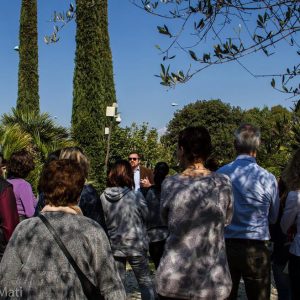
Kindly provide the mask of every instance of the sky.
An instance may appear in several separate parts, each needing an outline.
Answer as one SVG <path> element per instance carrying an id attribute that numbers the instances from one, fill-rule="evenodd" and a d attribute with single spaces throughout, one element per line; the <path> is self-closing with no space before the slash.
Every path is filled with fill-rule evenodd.
<path id="1" fill-rule="evenodd" d="M 135 7 L 127 0 L 109 0 L 109 30 L 113 61 L 114 75 L 117 98 L 122 120 L 121 126 L 130 126 L 133 122 L 140 124 L 146 121 L 149 125 L 162 131 L 172 118 L 175 111 L 190 103 L 200 100 L 219 99 L 234 106 L 245 108 L 281 105 L 288 107 L 292 107 L 292 100 L 286 100 L 287 96 L 272 89 L 269 79 L 255 79 L 236 63 L 226 64 L 209 68 L 195 77 L 189 82 L 174 89 L 167 89 L 160 85 L 160 80 L 153 75 L 160 73 L 161 57 L 154 45 L 166 42 L 164 37 L 157 33 L 156 25 L 164 24 L 162 20 L 156 18 Z M 43 41 L 43 37 L 51 33 L 54 25 L 49 21 L 53 12 L 67 9 L 69 1 L 61 0 L 39 0 L 38 5 L 38 27 L 40 95 L 40 107 L 42 112 L 47 112 L 54 117 L 58 124 L 69 127 L 71 118 L 72 102 L 72 87 L 74 64 L 75 42 L 75 23 L 70 24 L 60 33 L 60 42 L 47 46 Z M 18 52 L 13 50 L 18 43 L 19 23 L 21 0 L 13 0 L 7 1 L 1 0 L 0 5 L 0 115 L 7 113 L 16 105 L 17 94 Z M 243 63 L 255 73 L 273 73 L 295 64 L 296 57 L 287 45 L 276 47 L 278 53 L 268 58 L 262 54 L 257 54 L 246 58 Z M 188 57 L 182 57 L 181 65 L 187 66 L 190 62 Z M 175 107 L 170 104 L 174 102 L 178 103 Z"/>

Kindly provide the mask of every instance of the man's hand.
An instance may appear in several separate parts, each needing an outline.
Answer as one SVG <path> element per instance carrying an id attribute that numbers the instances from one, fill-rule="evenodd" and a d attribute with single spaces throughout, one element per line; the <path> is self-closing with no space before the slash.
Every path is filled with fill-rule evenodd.
<path id="1" fill-rule="evenodd" d="M 146 188 L 148 188 L 152 186 L 152 185 L 149 180 L 147 176 L 146 178 L 140 180 L 140 183 L 141 187 Z"/>

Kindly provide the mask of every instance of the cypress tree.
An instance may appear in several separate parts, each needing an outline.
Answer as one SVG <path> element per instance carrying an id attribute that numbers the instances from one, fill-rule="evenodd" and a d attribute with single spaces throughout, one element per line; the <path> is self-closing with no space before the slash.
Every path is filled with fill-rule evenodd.
<path id="1" fill-rule="evenodd" d="M 76 45 L 73 98 L 72 125 L 73 137 L 84 150 L 90 160 L 91 168 L 90 173 L 90 177 L 98 188 L 103 187 L 104 181 L 104 165 L 106 144 L 104 134 L 105 123 L 107 122 L 105 114 L 106 106 L 111 105 L 115 100 L 115 92 L 112 67 L 112 58 L 109 44 L 107 10 L 107 0 L 77 0 L 76 5 L 76 20 L 77 24 L 76 35 Z"/>
<path id="2" fill-rule="evenodd" d="M 39 112 L 39 87 L 38 64 L 38 44 L 37 21 L 37 0 L 22 0 L 20 19 L 19 40 L 19 61 L 18 84 L 18 89 L 17 110 L 26 111 L 34 111 Z"/>
<path id="3" fill-rule="evenodd" d="M 108 0 L 101 0 L 100 10 L 100 14 L 101 20 L 100 19 L 101 33 L 101 39 L 100 50 L 102 69 L 102 81 L 105 92 L 105 95 L 108 100 L 108 104 L 112 106 L 112 103 L 116 102 L 116 95 L 114 82 L 113 71 L 112 55 L 110 45 L 109 35 L 108 28 Z"/>

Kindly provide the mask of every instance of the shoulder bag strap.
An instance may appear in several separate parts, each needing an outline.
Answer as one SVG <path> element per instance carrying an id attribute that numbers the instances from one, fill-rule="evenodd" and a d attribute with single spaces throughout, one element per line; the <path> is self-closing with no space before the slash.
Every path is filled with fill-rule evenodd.
<path id="1" fill-rule="evenodd" d="M 41 220 L 45 225 L 54 238 L 60 248 L 77 274 L 78 277 L 81 283 L 84 293 L 88 299 L 93 300 L 91 299 L 95 299 L 104 300 L 104 298 L 100 292 L 95 286 L 86 276 L 81 270 L 69 252 L 60 238 L 57 234 L 55 230 L 47 219 L 44 215 L 40 214 L 39 217 Z"/>

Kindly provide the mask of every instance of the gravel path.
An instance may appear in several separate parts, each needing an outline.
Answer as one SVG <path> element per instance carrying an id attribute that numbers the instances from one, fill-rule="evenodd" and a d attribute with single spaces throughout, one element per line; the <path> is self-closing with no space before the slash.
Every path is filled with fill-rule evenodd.
<path id="1" fill-rule="evenodd" d="M 141 299 L 137 283 L 134 275 L 132 271 L 131 270 L 127 270 L 126 275 L 126 286 L 125 286 L 127 294 L 127 299 L 130 300 L 137 300 Z M 244 300 L 248 299 L 247 298 L 245 294 L 244 284 L 241 280 L 238 299 Z M 272 284 L 271 295 L 271 300 L 277 300 L 277 293 L 276 289 Z"/>

